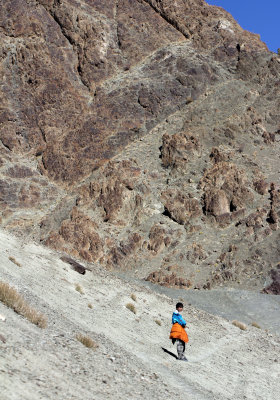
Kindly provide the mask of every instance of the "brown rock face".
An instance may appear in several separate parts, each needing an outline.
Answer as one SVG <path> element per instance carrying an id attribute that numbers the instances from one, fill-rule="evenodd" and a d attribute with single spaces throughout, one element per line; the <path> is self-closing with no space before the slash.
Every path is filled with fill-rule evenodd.
<path id="1" fill-rule="evenodd" d="M 111 0 L 105 3 L 70 0 L 58 1 L 41 0 L 37 1 L 12 0 L 4 2 L 1 8 L 2 75 L 4 84 L 2 88 L 4 100 L 2 110 L 1 140 L 6 148 L 19 152 L 28 151 L 39 158 L 41 171 L 52 179 L 67 182 L 74 182 L 84 176 L 138 135 L 147 130 L 186 102 L 186 97 L 197 98 L 205 89 L 205 84 L 217 79 L 215 69 L 207 59 L 198 61 L 190 60 L 180 52 L 180 46 L 187 45 L 186 37 L 190 37 L 195 44 L 206 49 L 215 45 L 217 54 L 221 52 L 219 45 L 227 55 L 238 57 L 236 43 L 244 42 L 248 48 L 265 49 L 264 45 L 254 35 L 243 32 L 228 14 L 201 1 L 173 3 L 169 0 L 160 2 L 152 1 Z M 177 47 L 180 54 L 176 55 Z"/>
<path id="2" fill-rule="evenodd" d="M 240 210 L 253 200 L 253 196 L 248 187 L 248 183 L 244 171 L 237 168 L 234 164 L 225 162 L 217 162 L 213 167 L 206 171 L 200 183 L 202 188 L 204 191 L 204 207 L 205 213 L 218 217 L 224 214 Z"/>
<path id="3" fill-rule="evenodd" d="M 230 15 L 221 8 L 210 6 L 203 0 L 3 0 L 0 9 L 0 213 L 0 225 L 74 256 L 107 267 L 132 271 L 139 279 L 157 272 L 151 281 L 178 287 L 187 287 L 186 275 L 196 287 L 236 284 L 261 289 L 272 266 L 279 262 L 279 146 L 280 119 L 279 115 L 280 69 L 279 56 L 269 52 L 258 36 L 244 31 Z M 214 268 L 217 253 L 226 255 L 230 244 L 239 249 Z"/>
<path id="4" fill-rule="evenodd" d="M 169 190 L 162 193 L 162 200 L 166 210 L 165 213 L 166 214 L 179 224 L 182 225 L 186 224 L 193 218 L 200 216 L 201 210 L 198 200 L 193 198 L 189 195 L 179 192 L 174 192 L 173 190 Z"/>
<path id="5" fill-rule="evenodd" d="M 166 247 L 170 244 L 171 240 L 171 239 L 165 229 L 157 225 L 154 225 L 151 229 L 150 233 L 149 234 L 149 238 L 148 249 L 152 251 L 155 255 L 159 253 Z"/>
<path id="6" fill-rule="evenodd" d="M 280 265 L 277 265 L 276 269 L 271 270 L 271 274 L 270 272 L 272 283 L 266 287 L 263 291 L 265 293 L 271 294 L 278 295 L 280 294 Z"/>
<path id="7" fill-rule="evenodd" d="M 107 266 L 112 267 L 117 267 L 121 269 L 130 269 L 129 262 L 131 262 L 131 266 L 135 264 L 131 261 L 132 256 L 134 258 L 137 252 L 141 247 L 143 240 L 139 234 L 135 233 L 128 237 L 128 240 L 125 242 L 120 242 L 120 245 L 112 248 L 108 255 L 107 260 Z"/>
<path id="8" fill-rule="evenodd" d="M 141 172 L 135 163 L 129 160 L 120 162 L 109 162 L 105 167 L 100 169 L 99 174 L 99 179 L 93 181 L 88 185 L 83 187 L 77 200 L 77 205 L 83 207 L 90 207 L 98 210 L 104 222 L 110 222 L 115 224 L 126 225 L 128 221 L 132 222 L 137 219 L 137 212 L 141 209 L 142 203 L 141 193 L 135 189 L 137 185 L 141 180 Z M 125 214 L 125 221 L 122 219 Z"/>
<path id="9" fill-rule="evenodd" d="M 257 193 L 262 194 L 260 195 L 265 195 L 267 192 L 268 194 L 269 184 L 267 183 L 262 179 L 254 182 L 254 187 Z"/>
<path id="10" fill-rule="evenodd" d="M 163 142 L 161 150 L 162 163 L 164 167 L 169 167 L 177 169 L 185 169 L 188 162 L 193 156 L 195 153 L 197 154 L 199 150 L 199 141 L 193 136 L 189 134 L 185 133 L 183 134 L 179 134 L 169 135 L 167 134 L 163 135 Z"/>
<path id="11" fill-rule="evenodd" d="M 249 50 L 253 48 L 258 49 L 266 48 L 264 44 L 260 43 L 258 35 L 254 35 L 248 32 L 242 31 L 231 15 L 227 13 L 221 8 L 209 6 L 204 0 L 180 0 L 175 3 L 168 0 L 144 0 L 148 3 L 164 18 L 168 21 L 188 38 L 192 39 L 196 47 L 200 49 L 211 49 L 216 57 L 223 57 L 223 59 L 236 56 L 238 51 L 237 44 Z M 194 18 L 186 18 L 186 16 L 191 16 Z"/>
<path id="12" fill-rule="evenodd" d="M 99 260 L 103 254 L 103 244 L 96 230 L 96 224 L 91 220 L 76 209 L 75 207 L 71 212 L 70 220 L 64 220 L 61 225 L 59 232 L 50 235 L 46 242 L 47 245 L 55 249 L 62 250 L 75 256 L 79 256 L 90 262 Z"/>
<path id="13" fill-rule="evenodd" d="M 171 287 L 186 288 L 190 287 L 191 284 L 190 281 L 183 278 L 177 277 L 176 273 L 174 271 L 170 274 L 165 273 L 161 271 L 156 271 L 151 273 L 150 273 L 146 279 L 144 280 L 163 286 Z"/>

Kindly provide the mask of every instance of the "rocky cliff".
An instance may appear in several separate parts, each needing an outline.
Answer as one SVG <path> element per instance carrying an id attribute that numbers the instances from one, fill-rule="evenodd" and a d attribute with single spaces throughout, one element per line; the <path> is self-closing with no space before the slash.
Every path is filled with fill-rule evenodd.
<path id="1" fill-rule="evenodd" d="M 179 287 L 211 288 L 217 285 L 227 285 L 259 289 L 271 286 L 278 275 L 270 272 L 279 263 L 280 169 L 279 154 L 280 56 L 268 51 L 257 35 L 244 31 L 231 16 L 221 8 L 210 6 L 203 0 L 92 0 L 3 0 L 0 12 L 0 74 L 1 78 L 0 107 L 0 190 L 1 224 L 7 229 L 24 234 L 72 256 L 164 285 Z"/>

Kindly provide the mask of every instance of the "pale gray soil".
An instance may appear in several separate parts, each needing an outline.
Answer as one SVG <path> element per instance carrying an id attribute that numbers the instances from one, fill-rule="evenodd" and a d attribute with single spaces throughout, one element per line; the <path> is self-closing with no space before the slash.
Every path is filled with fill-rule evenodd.
<path id="1" fill-rule="evenodd" d="M 188 323 L 189 343 L 185 351 L 190 362 L 182 363 L 163 351 L 162 347 L 171 352 L 176 352 L 169 339 L 170 321 L 174 305 L 174 299 L 138 284 L 125 281 L 95 267 L 83 276 L 78 274 L 59 259 L 59 254 L 31 242 L 27 243 L 1 230 L 0 245 L 1 280 L 17 288 L 29 303 L 48 317 L 47 329 L 40 329 L 0 303 L 0 314 L 6 316 L 6 322 L 0 321 L 0 334 L 6 338 L 6 344 L 0 341 L 1 351 L 0 365 L 1 383 L 1 400 L 74 399 L 92 400 L 105 398 L 110 399 L 173 399 L 176 393 L 176 399 L 257 399 L 276 400 L 280 397 L 279 366 L 280 336 L 249 326 L 244 332 L 222 317 L 212 315 L 193 306 L 187 306 L 183 314 Z M 96 351 L 85 347 L 74 338 L 77 333 L 87 334 L 100 345 Z M 188 302 L 194 304 L 200 301 L 197 295 L 188 292 Z M 125 307 L 127 303 L 134 303 L 137 311 L 135 315 Z M 74 289 L 78 282 L 84 290 L 83 296 Z M 8 257 L 14 257 L 21 267 L 10 261 Z M 249 311 L 245 309 L 243 321 L 248 317 Z M 136 295 L 136 302 L 131 299 L 131 294 Z M 233 293 L 233 304 L 237 296 Z M 161 326 L 154 321 L 159 319 Z M 90 302 L 94 308 L 87 307 Z"/>

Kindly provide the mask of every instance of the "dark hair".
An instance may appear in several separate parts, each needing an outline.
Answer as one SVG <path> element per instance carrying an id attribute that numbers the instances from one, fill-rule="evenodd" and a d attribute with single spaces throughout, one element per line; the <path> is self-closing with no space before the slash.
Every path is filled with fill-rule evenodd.
<path id="1" fill-rule="evenodd" d="M 179 307 L 183 308 L 183 303 L 179 302 L 176 304 L 176 309 L 180 308 Z"/>

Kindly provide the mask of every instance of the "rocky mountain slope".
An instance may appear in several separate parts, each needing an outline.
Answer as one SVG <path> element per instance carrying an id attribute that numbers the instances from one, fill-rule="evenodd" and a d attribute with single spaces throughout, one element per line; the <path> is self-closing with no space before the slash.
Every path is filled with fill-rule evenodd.
<path id="1" fill-rule="evenodd" d="M 279 176 L 279 124 L 280 56 L 268 51 L 257 35 L 244 31 L 228 13 L 201 0 L 109 0 L 105 2 L 81 0 L 14 0 L 3 2 L 0 12 L 0 74 L 1 78 L 0 137 L 1 152 L 0 167 L 0 201 L 2 226 L 83 260 L 96 263 L 106 270 L 115 270 L 164 285 L 182 288 L 211 288 L 219 285 L 279 292 L 279 229 L 280 201 Z"/>
<path id="2" fill-rule="evenodd" d="M 251 320 L 246 330 L 241 330 L 226 319 L 208 314 L 186 303 L 183 314 L 188 323 L 189 343 L 186 347 L 187 363 L 179 362 L 173 356 L 176 352 L 169 339 L 171 315 L 176 300 L 132 282 L 125 281 L 92 264 L 87 264 L 88 269 L 84 275 L 80 275 L 60 259 L 61 254 L 25 239 L 18 238 L 0 230 L 0 281 L 6 282 L 18 291 L 32 307 L 44 314 L 47 320 L 46 329 L 39 328 L 0 302 L 0 316 L 7 317 L 4 323 L 0 318 L 0 364 L 1 398 L 9 400 L 66 399 L 110 399 L 173 399 L 175 391 L 178 399 L 192 398 L 197 400 L 254 399 L 277 400 L 280 394 L 279 377 L 279 360 L 280 340 L 279 335 L 273 335 L 270 330 L 258 329 L 257 324 L 263 326 L 264 320 Z M 76 334 L 83 334 L 95 341 L 97 349 L 87 348 L 76 339 Z M 273 299 L 280 300 L 279 296 L 263 295 L 270 304 Z M 133 302 L 135 314 L 125 306 Z"/>

